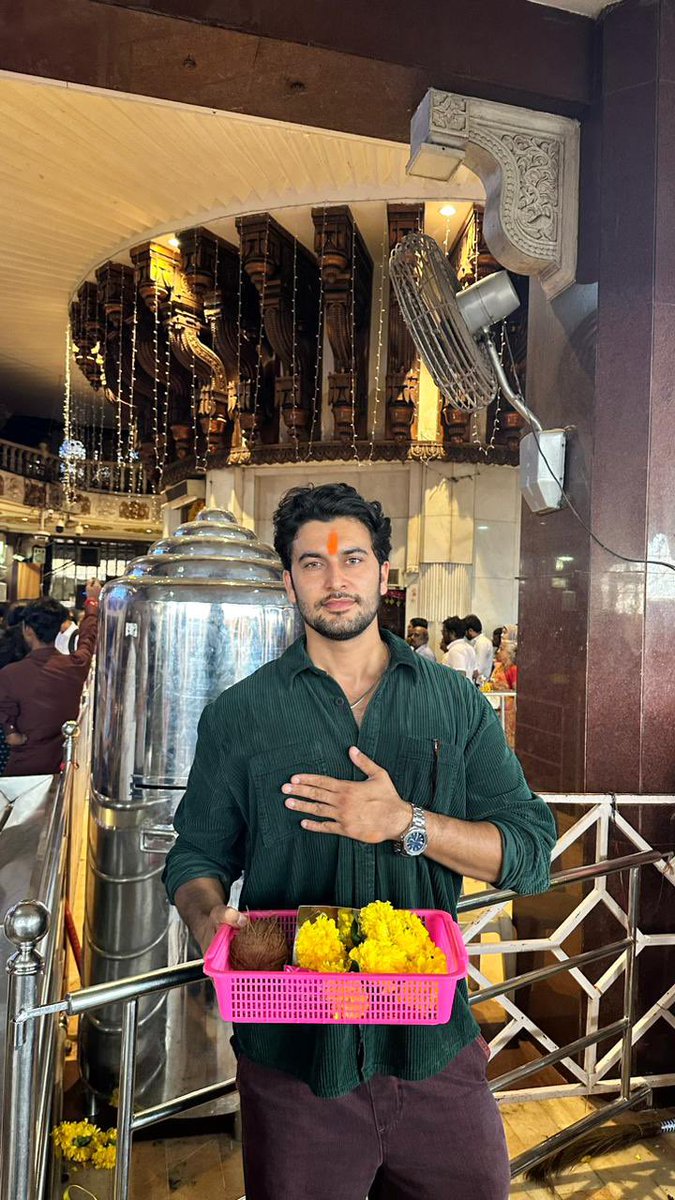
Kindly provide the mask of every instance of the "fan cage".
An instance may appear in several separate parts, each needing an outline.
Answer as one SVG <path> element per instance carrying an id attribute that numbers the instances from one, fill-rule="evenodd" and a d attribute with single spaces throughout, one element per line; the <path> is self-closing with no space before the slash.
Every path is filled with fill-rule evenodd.
<path id="1" fill-rule="evenodd" d="M 420 354 L 445 400 L 455 409 L 470 412 L 481 410 L 494 400 L 499 389 L 497 377 L 484 349 L 472 336 L 463 319 L 456 299 L 451 268 L 438 243 L 428 235 L 416 232 L 408 235 L 393 249 L 390 260 L 390 278 L 404 320 Z"/>

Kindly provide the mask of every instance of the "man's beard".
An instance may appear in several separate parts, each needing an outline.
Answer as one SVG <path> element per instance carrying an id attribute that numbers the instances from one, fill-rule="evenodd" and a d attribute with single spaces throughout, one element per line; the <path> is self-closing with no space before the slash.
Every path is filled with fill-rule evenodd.
<path id="1" fill-rule="evenodd" d="M 349 640 L 358 636 L 366 630 L 377 616 L 380 600 L 379 591 L 377 595 L 368 601 L 352 594 L 338 593 L 326 598 L 325 602 L 332 599 L 353 599 L 358 606 L 357 611 L 348 615 L 338 614 L 332 618 L 323 614 L 321 604 L 310 610 L 304 605 L 296 591 L 296 603 L 301 616 L 306 625 L 327 639 L 339 641 Z"/>

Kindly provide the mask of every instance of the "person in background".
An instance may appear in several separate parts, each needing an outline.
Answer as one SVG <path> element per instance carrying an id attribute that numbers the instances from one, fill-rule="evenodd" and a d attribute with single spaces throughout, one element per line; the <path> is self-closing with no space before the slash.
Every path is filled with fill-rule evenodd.
<path id="1" fill-rule="evenodd" d="M 479 676 L 485 681 L 489 680 L 493 667 L 493 642 L 482 633 L 482 623 L 476 614 L 469 614 L 464 618 L 465 636 L 475 652 Z"/>
<path id="2" fill-rule="evenodd" d="M 503 638 L 497 654 L 495 665 L 490 683 L 492 691 L 503 692 L 516 692 L 517 686 L 516 643 Z M 512 749 L 515 745 L 516 703 L 515 697 L 509 695 L 503 699 L 504 709 L 504 729 L 507 741 Z"/>
<path id="3" fill-rule="evenodd" d="M 500 647 L 503 634 L 506 628 L 505 626 L 500 626 L 493 629 L 492 640 L 492 644 L 495 658 Z"/>
<path id="4" fill-rule="evenodd" d="M 4 628 L 0 638 L 0 670 L 11 663 L 17 662 L 24 658 L 28 651 L 23 635 L 22 624 L 23 615 L 27 601 L 14 601 L 7 609 L 4 620 Z"/>
<path id="5" fill-rule="evenodd" d="M 2 629 L 0 633 L 0 670 L 12 662 L 20 661 L 27 654 L 27 647 L 22 633 L 21 622 L 25 604 L 21 601 L 16 601 L 11 604 L 3 604 Z M 7 744 L 4 728 L 0 724 L 0 775 L 4 774 L 10 754 L 11 747 Z"/>
<path id="6" fill-rule="evenodd" d="M 67 618 L 63 623 L 55 642 L 56 649 L 62 654 L 67 655 L 72 654 L 77 647 L 79 629 L 78 631 L 77 611 L 73 608 L 69 608 L 67 614 Z"/>
<path id="7" fill-rule="evenodd" d="M 22 629 L 28 652 L 21 661 L 11 663 L 0 671 L 0 718 L 11 753 L 5 774 L 12 776 L 54 774 L 59 770 L 63 751 L 62 725 L 65 721 L 77 719 L 81 694 L 96 646 L 100 584 L 92 579 L 86 590 L 87 596 L 78 649 L 66 657 L 56 650 L 55 641 L 67 614 L 62 605 L 50 597 L 28 603 L 23 611 Z"/>
<path id="8" fill-rule="evenodd" d="M 407 640 L 409 645 L 414 649 L 416 653 L 430 661 L 437 662 L 436 657 L 433 651 L 429 645 L 428 622 L 425 618 L 416 617 L 411 619 L 408 626 L 408 635 Z"/>
<path id="9" fill-rule="evenodd" d="M 465 626 L 463 621 L 459 616 L 447 617 L 443 623 L 442 630 L 441 650 L 445 651 L 442 664 L 465 675 L 472 681 L 478 670 L 477 660 L 473 647 L 465 637 Z"/>

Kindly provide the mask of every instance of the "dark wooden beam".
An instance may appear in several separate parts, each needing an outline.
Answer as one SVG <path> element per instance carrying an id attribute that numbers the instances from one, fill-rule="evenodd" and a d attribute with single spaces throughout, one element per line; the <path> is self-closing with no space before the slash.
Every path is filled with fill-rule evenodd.
<path id="1" fill-rule="evenodd" d="M 419 0 L 413 7 L 405 0 L 341 0 L 340 5 L 331 0 L 286 0 L 282 5 L 276 0 L 97 0 L 102 3 L 217 27 L 244 34 L 432 72 L 438 87 L 486 96 L 486 88 L 515 89 L 531 95 L 571 98 L 585 94 L 590 82 L 592 20 L 577 14 L 544 8 L 524 0 L 454 0 Z"/>
<path id="2" fill-rule="evenodd" d="M 154 8 L 85 0 L 22 0 L 0 0 L 0 68 L 11 72 L 352 133 L 408 142 L 410 116 L 430 86 L 574 116 L 583 115 L 593 96 L 592 43 L 593 21 L 521 0 L 483 0 L 480 6 L 460 0 L 446 0 L 440 5 L 421 0 L 412 13 L 398 0 L 348 0 L 331 10 L 326 1 L 285 3 L 276 14 L 271 0 L 257 0 L 248 18 L 241 3 L 226 6 L 223 0 L 151 0 Z M 229 19 L 231 28 L 201 22 Z"/>

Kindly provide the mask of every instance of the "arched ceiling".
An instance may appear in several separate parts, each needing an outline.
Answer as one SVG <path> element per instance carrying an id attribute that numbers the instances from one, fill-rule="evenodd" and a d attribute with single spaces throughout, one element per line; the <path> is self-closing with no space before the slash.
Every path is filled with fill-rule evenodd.
<path id="1" fill-rule="evenodd" d="M 405 176 L 409 146 L 243 116 L 0 74 L 0 323 L 0 404 L 10 411 L 55 417 L 61 411 L 66 321 L 69 299 L 79 283 L 107 258 L 125 257 L 129 248 L 144 239 L 203 223 L 224 232 L 238 213 L 286 210 L 292 227 L 291 210 L 302 210 L 304 225 L 310 204 L 354 203 L 366 220 L 367 201 L 418 199 L 447 200 L 466 202 L 484 198 L 478 179 L 461 165 L 449 185 Z"/>

